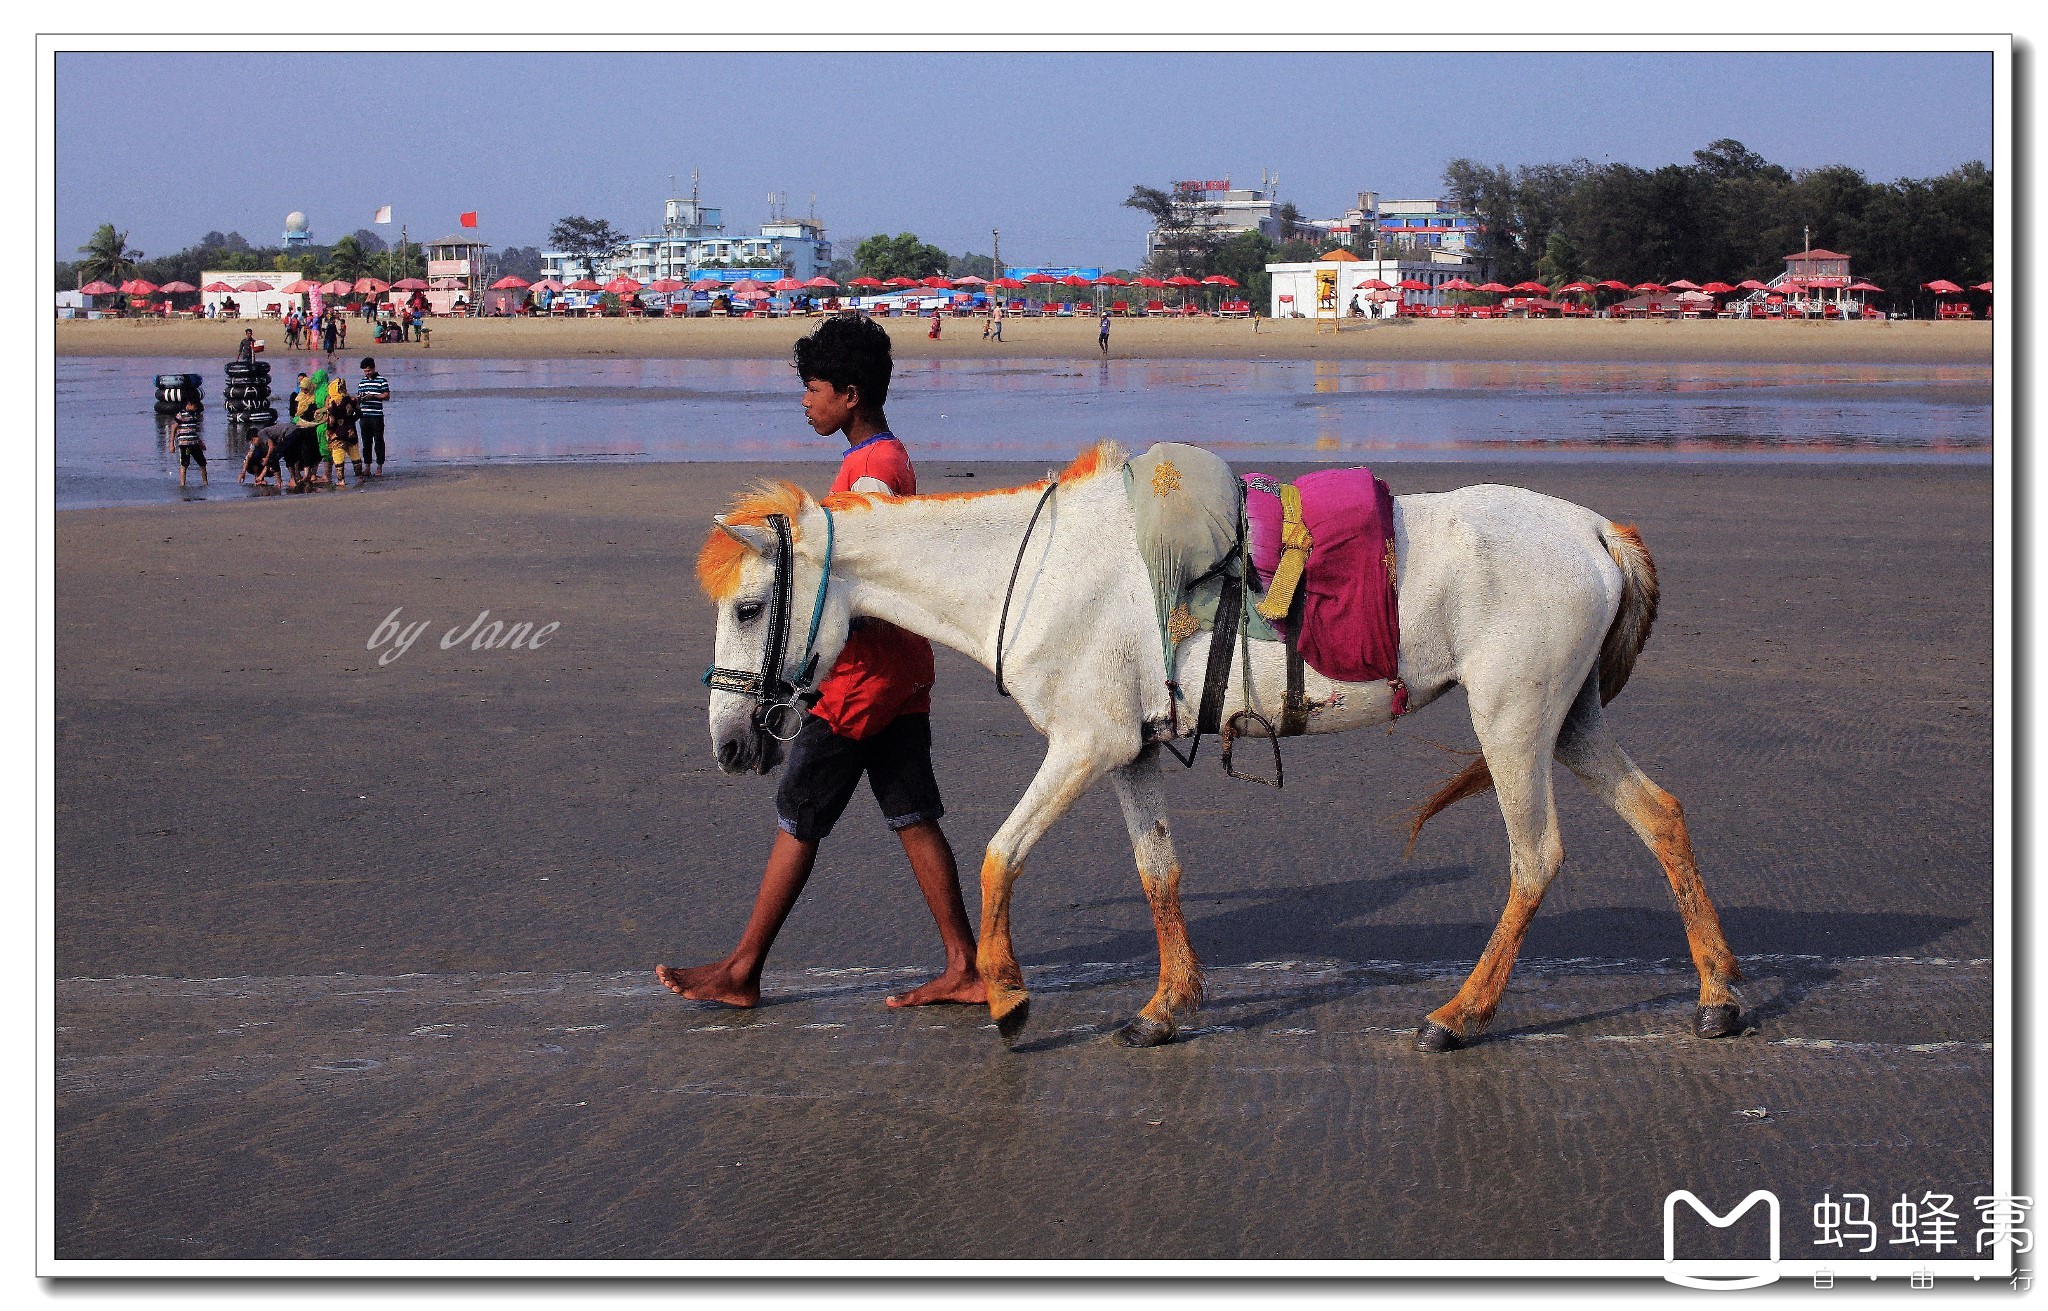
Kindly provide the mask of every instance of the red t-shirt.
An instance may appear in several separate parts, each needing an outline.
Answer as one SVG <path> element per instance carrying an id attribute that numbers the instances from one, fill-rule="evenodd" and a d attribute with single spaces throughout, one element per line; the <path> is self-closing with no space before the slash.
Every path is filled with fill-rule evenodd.
<path id="1" fill-rule="evenodd" d="M 820 685 L 821 697 L 813 711 L 837 734 L 857 740 L 874 735 L 903 714 L 928 713 L 935 670 L 932 648 L 925 638 L 875 619 L 863 619 L 849 638 L 835 665 Z M 854 486 L 861 479 L 873 479 L 897 495 L 915 495 L 917 479 L 906 451 L 898 440 L 884 432 L 848 450 L 830 492 L 873 490 Z"/>

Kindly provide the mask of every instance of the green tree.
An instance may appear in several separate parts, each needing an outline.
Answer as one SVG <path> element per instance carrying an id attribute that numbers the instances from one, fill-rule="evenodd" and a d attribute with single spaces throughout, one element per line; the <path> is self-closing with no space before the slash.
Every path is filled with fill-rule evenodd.
<path id="1" fill-rule="evenodd" d="M 86 245 L 77 249 L 85 258 L 77 265 L 82 282 L 103 281 L 116 285 L 135 276 L 138 264 L 143 258 L 143 252 L 127 247 L 127 232 L 117 231 L 111 223 L 102 223 Z"/>
<path id="2" fill-rule="evenodd" d="M 1537 279 L 1553 288 L 1578 280 L 1583 275 L 1577 252 L 1563 228 L 1552 229 L 1547 239 L 1544 252 L 1537 265 Z"/>
<path id="3" fill-rule="evenodd" d="M 871 236 L 858 243 L 853 256 L 856 274 L 886 280 L 897 277 L 921 278 L 946 273 L 951 258 L 944 250 L 923 242 L 914 233 L 904 232 L 892 237 L 880 233 Z"/>
<path id="4" fill-rule="evenodd" d="M 608 220 L 595 220 L 579 216 L 569 216 L 559 221 L 551 228 L 549 240 L 554 248 L 575 258 L 594 279 L 599 277 L 604 262 L 629 240 L 628 235 L 612 227 Z"/>
<path id="5" fill-rule="evenodd" d="M 371 271 L 371 256 L 357 237 L 351 234 L 339 238 L 330 250 L 326 263 L 325 271 L 330 278 L 336 278 L 353 283 Z"/>
<path id="6" fill-rule="evenodd" d="M 1186 274 L 1200 277 L 1208 267 L 1209 258 L 1224 237 L 1210 225 L 1221 212 L 1220 207 L 1208 202 L 1200 192 L 1178 190 L 1170 192 L 1137 184 L 1122 204 L 1143 213 L 1152 220 L 1151 256 L 1146 266 L 1156 275 Z"/>

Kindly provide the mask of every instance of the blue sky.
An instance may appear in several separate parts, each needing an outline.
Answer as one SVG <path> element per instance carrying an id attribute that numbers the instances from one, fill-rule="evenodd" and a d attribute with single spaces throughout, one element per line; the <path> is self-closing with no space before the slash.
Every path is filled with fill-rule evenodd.
<path id="1" fill-rule="evenodd" d="M 1846 163 L 1875 180 L 1931 176 L 1993 153 L 1992 58 L 1988 53 L 1682 53 L 1214 54 L 356 54 L 66 53 L 56 56 L 57 242 L 64 257 L 105 220 L 151 256 L 177 250 L 215 228 L 274 243 L 288 211 L 304 210 L 321 241 L 367 225 L 376 206 L 391 203 L 415 239 L 453 232 L 459 211 L 477 209 L 484 241 L 535 246 L 564 214 L 603 218 L 636 233 L 655 229 L 672 173 L 686 195 L 691 169 L 731 230 L 751 232 L 767 216 L 769 192 L 786 193 L 794 213 L 814 208 L 843 255 L 867 233 L 910 231 L 949 250 L 986 253 L 999 226 L 1005 262 L 1131 266 L 1141 257 L 1143 220 L 1120 204 L 1133 184 L 1220 177 L 1255 185 L 1262 169 L 1279 174 L 1281 195 L 1313 217 L 1336 215 L 1363 189 L 1398 198 L 1436 195 L 1445 161 L 1458 156 L 1511 165 L 1587 159 L 1656 168 L 1726 136 L 1791 169 Z"/>

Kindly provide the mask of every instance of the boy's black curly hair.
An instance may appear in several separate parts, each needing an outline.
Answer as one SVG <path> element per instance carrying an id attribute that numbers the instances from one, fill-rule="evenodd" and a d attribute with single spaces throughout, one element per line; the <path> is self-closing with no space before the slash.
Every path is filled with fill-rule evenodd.
<path id="1" fill-rule="evenodd" d="M 816 330 L 794 343 L 794 365 L 804 383 L 822 379 L 840 391 L 857 386 L 862 408 L 872 414 L 880 414 L 885 404 L 892 372 L 892 352 L 890 336 L 881 326 L 864 317 L 850 315 L 828 318 Z"/>

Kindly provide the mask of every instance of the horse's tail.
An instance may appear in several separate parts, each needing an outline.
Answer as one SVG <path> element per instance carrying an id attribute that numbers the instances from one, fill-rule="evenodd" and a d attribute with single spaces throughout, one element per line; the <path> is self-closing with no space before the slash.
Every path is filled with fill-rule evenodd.
<path id="1" fill-rule="evenodd" d="M 1597 666 L 1602 706 L 1612 701 L 1626 684 L 1638 655 L 1646 644 L 1657 613 L 1659 590 L 1655 565 L 1636 528 L 1607 521 L 1598 532 L 1604 548 L 1622 574 L 1623 592 L 1619 607 L 1604 638 Z M 1494 782 L 1484 756 L 1480 754 L 1415 809 L 1405 854 L 1411 853 L 1423 824 L 1437 813 L 1462 800 L 1491 790 Z"/>

